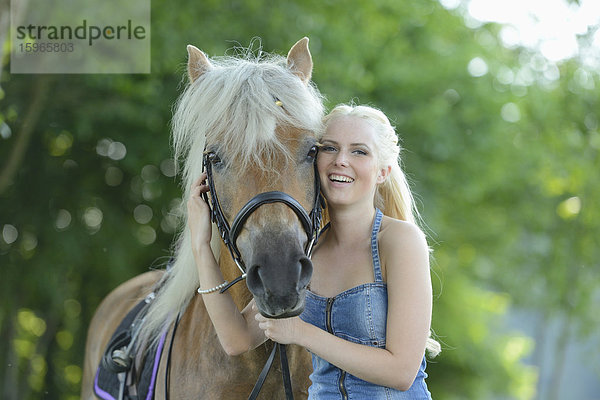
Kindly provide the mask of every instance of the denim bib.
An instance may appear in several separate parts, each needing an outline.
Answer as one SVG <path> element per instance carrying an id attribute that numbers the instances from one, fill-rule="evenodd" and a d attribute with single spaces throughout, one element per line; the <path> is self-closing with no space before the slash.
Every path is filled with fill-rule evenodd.
<path id="1" fill-rule="evenodd" d="M 383 214 L 377 208 L 371 235 L 371 245 L 375 282 L 362 284 L 330 298 L 323 297 L 309 291 L 307 292 L 304 312 L 300 316 L 303 320 L 348 341 L 373 347 L 386 348 L 387 298 L 387 287 L 382 276 L 377 239 Z M 385 399 L 412 400 L 432 400 L 425 382 L 426 361 L 424 356 L 412 386 L 407 391 L 403 391 L 366 382 L 342 370 L 312 353 L 313 372 L 310 377 L 312 383 L 309 389 L 309 400 Z"/>

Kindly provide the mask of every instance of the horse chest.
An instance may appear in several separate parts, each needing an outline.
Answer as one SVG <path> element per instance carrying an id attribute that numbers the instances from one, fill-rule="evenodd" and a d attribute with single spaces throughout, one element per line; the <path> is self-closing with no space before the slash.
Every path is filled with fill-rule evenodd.
<path id="1" fill-rule="evenodd" d="M 251 392 L 271 349 L 270 344 L 265 344 L 239 356 L 228 356 L 223 350 L 209 318 L 198 301 L 192 303 L 182 319 L 174 340 L 169 375 L 169 400 L 203 399 L 214 400 L 246 399 Z M 308 377 L 312 367 L 310 357 L 307 351 L 296 346 L 288 346 L 288 354 L 295 394 L 305 393 L 309 385 Z M 262 388 L 258 399 L 284 399 L 285 395 L 279 365 L 274 365 Z M 164 354 L 158 376 L 162 377 L 157 384 L 157 399 L 163 398 L 166 359 Z M 298 394 L 295 398 L 302 399 L 307 397 Z"/>

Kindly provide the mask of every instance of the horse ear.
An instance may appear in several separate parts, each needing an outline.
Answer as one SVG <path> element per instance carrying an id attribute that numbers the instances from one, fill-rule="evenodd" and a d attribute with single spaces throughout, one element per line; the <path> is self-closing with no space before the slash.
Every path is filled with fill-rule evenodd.
<path id="1" fill-rule="evenodd" d="M 203 74 L 212 68 L 212 66 L 205 54 L 199 49 L 192 45 L 187 45 L 188 57 L 188 62 L 187 69 L 190 82 L 193 82 L 197 79 Z"/>
<path id="2" fill-rule="evenodd" d="M 294 44 L 287 55 L 287 63 L 292 72 L 296 75 L 306 84 L 310 81 L 312 74 L 313 64 L 311 55 L 308 46 L 309 41 L 308 37 L 304 37 Z"/>

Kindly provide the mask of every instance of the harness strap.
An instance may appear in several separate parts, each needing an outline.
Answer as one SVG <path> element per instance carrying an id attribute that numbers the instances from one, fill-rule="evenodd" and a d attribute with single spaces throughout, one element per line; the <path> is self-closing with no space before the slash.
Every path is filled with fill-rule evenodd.
<path id="1" fill-rule="evenodd" d="M 128 373 L 126 371 L 122 372 L 118 372 L 118 379 L 120 382 L 119 392 L 118 396 L 118 400 L 123 400 L 124 398 L 124 392 Z"/>
<path id="2" fill-rule="evenodd" d="M 144 301 L 137 304 L 130 312 L 133 312 L 135 316 L 131 324 L 128 329 L 124 330 L 112 338 L 109 343 L 102 358 L 102 364 L 105 369 L 114 373 L 129 372 L 132 366 L 133 358 L 131 354 L 141 327 L 143 323 L 148 306 L 153 301 L 157 289 L 147 296 Z"/>
<path id="3" fill-rule="evenodd" d="M 262 192 L 255 196 L 247 202 L 237 214 L 231 226 L 229 234 L 231 240 L 235 240 L 238 236 L 244 224 L 251 214 L 262 205 L 280 202 L 283 203 L 292 209 L 298 217 L 303 226 L 304 231 L 309 235 L 313 230 L 312 222 L 311 219 L 300 203 L 286 193 L 279 191 Z M 317 192 L 314 196 L 318 196 Z"/>
<path id="4" fill-rule="evenodd" d="M 273 363 L 273 362 L 277 348 L 277 345 L 275 345 L 272 350 L 270 355 L 262 370 L 254 387 L 248 399 L 249 400 L 255 400 L 257 397 L 262 387 L 270 369 Z"/>
<path id="5" fill-rule="evenodd" d="M 171 339 L 169 346 L 169 349 L 167 355 L 166 367 L 165 376 L 165 385 L 164 383 L 165 391 L 165 400 L 169 400 L 169 388 L 170 368 L 173 345 L 175 337 L 176 331 L 178 327 L 181 315 L 180 312 L 175 321 L 172 332 Z"/>
<path id="6" fill-rule="evenodd" d="M 277 343 L 276 347 L 278 347 L 280 352 L 280 360 L 285 391 L 286 395 L 286 399 L 293 400 L 293 393 L 291 380 L 288 362 L 286 350 L 286 345 Z"/>
<path id="7" fill-rule="evenodd" d="M 249 400 L 255 400 L 257 397 L 264 383 L 272 365 L 277 351 L 279 349 L 282 372 L 285 391 L 287 400 L 293 400 L 293 393 L 287 357 L 285 344 L 275 343 L 267 361 L 264 366 L 254 387 L 248 399 Z"/>
<path id="8" fill-rule="evenodd" d="M 231 282 L 229 283 L 220 290 L 220 292 L 221 294 L 228 290 L 230 287 L 246 278 L 246 273 L 244 273 L 238 277 Z"/>
<path id="9" fill-rule="evenodd" d="M 131 366 L 132 358 L 119 349 L 125 349 L 131 342 L 131 335 L 129 330 L 120 333 L 110 342 L 106 351 L 102 358 L 102 364 L 105 369 L 114 373 L 120 373 L 128 371 Z"/>

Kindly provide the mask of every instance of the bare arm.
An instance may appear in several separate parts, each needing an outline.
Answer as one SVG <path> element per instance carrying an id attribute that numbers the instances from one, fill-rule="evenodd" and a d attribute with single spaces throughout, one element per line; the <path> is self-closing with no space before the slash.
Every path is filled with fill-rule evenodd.
<path id="1" fill-rule="evenodd" d="M 202 295 L 204 303 L 223 349 L 230 355 L 238 355 L 254 348 L 267 339 L 255 319 L 256 312 L 252 309 L 253 300 L 240 313 L 230 294 L 226 292 L 222 294 L 217 291 Z M 208 191 L 208 187 L 202 183 L 207 178 L 204 172 L 192 188 L 192 192 L 187 204 L 188 212 L 188 225 L 190 229 L 194 257 L 202 289 L 206 290 L 217 286 L 222 283 L 224 279 L 210 247 L 211 229 L 208 206 L 200 196 L 201 193 Z"/>
<path id="2" fill-rule="evenodd" d="M 284 343 L 295 343 L 303 346 L 315 354 L 344 370 L 364 380 L 380 385 L 405 390 L 409 388 L 414 380 L 423 357 L 430 326 L 432 302 L 427 245 L 424 236 L 416 226 L 405 223 L 394 223 L 389 226 L 385 236 L 380 238 L 380 251 L 383 259 L 387 260 L 386 265 L 388 293 L 388 310 L 386 340 L 386 348 L 382 349 L 353 343 L 337 337 L 297 318 L 292 318 L 285 320 L 270 320 L 258 315 L 257 317 L 268 338 Z"/>

